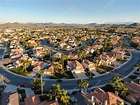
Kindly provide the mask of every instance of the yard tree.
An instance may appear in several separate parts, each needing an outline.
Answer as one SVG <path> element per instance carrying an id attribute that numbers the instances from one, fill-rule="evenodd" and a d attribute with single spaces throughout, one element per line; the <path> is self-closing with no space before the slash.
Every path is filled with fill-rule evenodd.
<path id="1" fill-rule="evenodd" d="M 57 65 L 56 63 L 54 67 L 55 71 L 55 72 L 60 73 L 64 73 L 64 68 L 63 70 L 62 64 L 58 63 Z"/>
<path id="2" fill-rule="evenodd" d="M 40 81 L 41 93 L 43 96 L 43 86 L 45 85 L 45 81 L 42 81 L 42 77 L 44 73 L 44 71 L 42 70 L 39 71 L 41 81 Z"/>
<path id="3" fill-rule="evenodd" d="M 63 89 L 61 91 L 60 84 L 52 84 L 52 85 L 48 94 L 46 95 L 49 96 L 50 100 L 56 99 L 57 98 L 59 102 L 63 105 L 69 105 L 69 101 L 70 97 L 68 96 L 67 95 L 67 91 Z"/>
<path id="4" fill-rule="evenodd" d="M 37 78 L 33 78 L 33 80 L 31 80 L 30 85 L 31 85 L 31 89 L 35 91 L 39 91 L 40 89 L 40 82 Z"/>
<path id="5" fill-rule="evenodd" d="M 120 83 L 119 83 L 115 86 L 115 90 L 118 91 L 119 96 L 123 98 L 125 98 L 127 93 L 128 93 L 128 87 L 127 89 L 121 81 Z"/>
<path id="6" fill-rule="evenodd" d="M 28 67 L 31 65 L 31 61 L 27 60 L 21 60 L 20 62 L 22 65 L 22 69 L 25 73 L 27 68 Z"/>
<path id="7" fill-rule="evenodd" d="M 79 50 L 78 51 L 77 53 L 79 57 L 80 58 L 82 59 L 86 57 L 86 52 L 82 50 L 83 51 Z"/>
<path id="8" fill-rule="evenodd" d="M 50 55 L 51 50 L 49 49 L 48 48 L 45 52 L 46 57 L 47 56 L 51 56 Z"/>
<path id="9" fill-rule="evenodd" d="M 60 100 L 64 105 L 68 105 L 69 103 L 69 99 L 71 98 L 67 95 L 67 91 L 63 89 L 61 92 L 60 96 Z"/>
<path id="10" fill-rule="evenodd" d="M 68 59 L 68 56 L 64 54 L 62 54 L 61 58 L 61 62 L 64 69 L 64 61 Z"/>
<path id="11" fill-rule="evenodd" d="M 88 88 L 89 84 L 87 80 L 83 79 L 79 79 L 77 82 L 78 86 L 84 88 L 84 89 Z"/>
<path id="12" fill-rule="evenodd" d="M 114 78 L 110 80 L 110 83 L 114 85 L 112 86 L 115 86 L 119 83 L 121 82 L 122 78 L 118 77 L 120 76 L 115 76 Z"/>
<path id="13" fill-rule="evenodd" d="M 110 81 L 111 85 L 112 83 L 115 89 L 115 91 L 117 91 L 118 92 L 120 97 L 125 98 L 127 93 L 128 93 L 128 87 L 127 89 L 121 81 L 123 79 L 117 76 L 116 76 Z"/>
<path id="14" fill-rule="evenodd" d="M 109 91 L 110 92 L 115 92 L 115 90 L 112 84 L 108 84 L 103 87 L 101 88 L 107 92 Z"/>

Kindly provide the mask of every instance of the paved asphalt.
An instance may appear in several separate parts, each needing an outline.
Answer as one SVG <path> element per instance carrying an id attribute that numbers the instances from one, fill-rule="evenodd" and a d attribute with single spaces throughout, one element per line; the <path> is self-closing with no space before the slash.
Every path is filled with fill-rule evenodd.
<path id="1" fill-rule="evenodd" d="M 134 51 L 132 51 L 132 59 L 126 63 L 126 64 L 121 67 L 115 72 L 112 74 L 108 74 L 98 77 L 88 79 L 89 82 L 91 86 L 96 86 L 103 85 L 107 83 L 109 83 L 110 79 L 111 79 L 116 75 L 114 74 L 121 75 L 122 77 L 127 75 L 133 70 L 132 67 L 140 61 L 140 52 Z M 27 87 L 30 87 L 30 84 L 31 78 L 27 78 L 17 75 L 13 73 L 11 74 L 8 70 L 7 71 L 4 67 L 0 66 L 0 74 L 2 74 L 11 81 L 11 84 L 16 85 L 20 85 L 18 84 L 23 83 L 27 84 Z M 56 80 L 51 80 L 52 79 L 48 80 L 44 80 L 46 81 L 44 89 L 46 89 L 50 88 L 51 85 L 55 83 L 59 83 L 60 84 L 62 88 L 67 89 L 67 90 L 70 89 L 78 88 L 77 81 L 78 80 L 64 80 L 61 82 L 56 82 Z M 0 56 L 1 56 L 4 50 L 0 48 Z M 1 64 L 1 60 L 0 62 Z"/>

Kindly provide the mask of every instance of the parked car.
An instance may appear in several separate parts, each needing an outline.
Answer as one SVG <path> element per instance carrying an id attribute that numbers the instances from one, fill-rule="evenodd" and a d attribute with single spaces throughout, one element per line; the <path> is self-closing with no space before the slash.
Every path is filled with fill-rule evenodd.
<path id="1" fill-rule="evenodd" d="M 15 68 L 12 64 L 7 65 L 6 67 L 10 69 Z"/>
<path id="2" fill-rule="evenodd" d="M 18 87 L 27 87 L 27 85 L 23 83 L 18 85 L 20 86 Z"/>

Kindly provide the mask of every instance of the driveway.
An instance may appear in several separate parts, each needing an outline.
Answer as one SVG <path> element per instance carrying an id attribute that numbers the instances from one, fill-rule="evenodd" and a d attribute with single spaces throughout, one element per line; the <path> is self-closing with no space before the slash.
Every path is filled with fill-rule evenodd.
<path id="1" fill-rule="evenodd" d="M 80 79 L 84 79 L 88 78 L 85 74 L 84 72 L 80 73 L 75 73 L 76 76 Z"/>

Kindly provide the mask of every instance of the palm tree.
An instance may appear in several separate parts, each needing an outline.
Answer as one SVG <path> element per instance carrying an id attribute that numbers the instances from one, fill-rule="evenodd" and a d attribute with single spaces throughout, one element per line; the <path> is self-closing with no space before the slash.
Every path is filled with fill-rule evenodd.
<path id="1" fill-rule="evenodd" d="M 62 54 L 61 58 L 61 62 L 64 69 L 64 61 L 68 59 L 68 56 L 64 54 Z"/>
<path id="2" fill-rule="evenodd" d="M 38 74 L 40 74 L 41 84 L 40 82 L 41 89 L 41 93 L 43 96 L 43 86 L 45 85 L 45 81 L 42 81 L 42 76 L 44 73 L 43 69 L 42 71 L 41 69 Z"/>
<path id="3" fill-rule="evenodd" d="M 87 57 L 86 56 L 86 52 L 85 51 L 81 51 L 79 49 L 77 53 L 80 59 L 81 58 L 83 61 L 83 58 Z"/>
<path id="4" fill-rule="evenodd" d="M 125 98 L 128 91 L 128 87 L 127 89 L 121 81 L 122 79 L 120 77 L 116 76 L 109 82 L 112 84 L 114 84 L 115 90 L 118 91 L 118 92 L 120 96 L 120 97 Z"/>
<path id="5" fill-rule="evenodd" d="M 87 80 L 81 79 L 77 81 L 77 83 L 79 87 L 83 87 L 85 89 L 89 86 L 89 84 Z M 85 90 L 85 91 L 86 91 L 87 90 Z"/>
<path id="6" fill-rule="evenodd" d="M 62 66 L 63 65 L 59 63 L 54 66 L 55 72 L 62 73 L 64 72 L 64 70 Z"/>
<path id="7" fill-rule="evenodd" d="M 69 98 L 71 97 L 67 96 L 67 91 L 63 89 L 62 91 L 60 88 L 60 84 L 53 84 L 51 88 L 51 90 L 49 94 L 47 95 L 51 98 L 49 99 L 54 99 L 52 98 L 56 99 L 56 98 L 60 100 L 61 103 L 62 101 L 62 105 L 69 105 Z"/>
<path id="8" fill-rule="evenodd" d="M 35 91 L 40 90 L 40 81 L 36 78 L 35 78 L 30 82 L 31 86 L 31 89 Z"/>
<path id="9" fill-rule="evenodd" d="M 67 96 L 67 91 L 63 89 L 61 92 L 60 98 L 60 102 L 61 100 L 64 105 L 68 105 L 69 104 L 69 100 L 70 98 L 71 97 Z"/>
<path id="10" fill-rule="evenodd" d="M 122 78 L 118 77 L 120 76 L 115 76 L 114 78 L 110 80 L 110 83 L 114 85 L 112 86 L 115 86 L 119 83 L 121 82 Z"/>
<path id="11" fill-rule="evenodd" d="M 26 72 L 27 66 L 28 68 L 30 64 L 31 66 L 31 61 L 27 60 L 21 60 L 20 62 L 23 66 L 22 70 Z"/>

